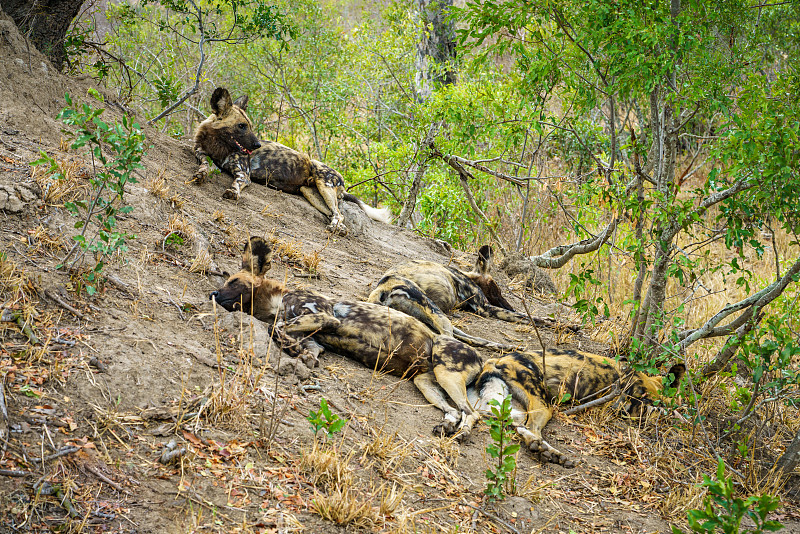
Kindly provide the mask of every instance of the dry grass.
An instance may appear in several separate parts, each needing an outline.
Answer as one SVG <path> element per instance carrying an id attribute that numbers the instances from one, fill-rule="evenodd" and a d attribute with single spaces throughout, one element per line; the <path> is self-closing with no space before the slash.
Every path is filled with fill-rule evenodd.
<path id="1" fill-rule="evenodd" d="M 170 196 L 170 189 L 163 171 L 156 176 L 151 178 L 144 183 L 146 190 L 156 197 L 162 200 L 168 201 Z"/>
<path id="2" fill-rule="evenodd" d="M 212 424 L 228 428 L 245 428 L 249 426 L 251 404 L 263 402 L 257 399 L 259 392 L 259 387 L 265 372 L 265 367 L 256 367 L 252 348 L 248 342 L 248 336 L 244 334 L 244 325 L 240 324 L 239 344 L 234 355 L 240 362 L 234 367 L 226 365 L 220 335 L 219 326 L 215 314 L 214 329 L 215 348 L 218 373 L 218 380 L 210 388 L 206 396 L 208 400 L 202 407 L 197 417 L 202 416 Z"/>
<path id="3" fill-rule="evenodd" d="M 36 226 L 38 227 L 28 229 L 28 243 L 36 247 L 36 252 L 43 252 L 48 254 L 52 254 L 66 250 L 67 246 L 64 235 L 52 231 L 43 225 Z"/>
<path id="4" fill-rule="evenodd" d="M 298 464 L 299 470 L 306 475 L 314 486 L 322 488 L 348 488 L 352 486 L 354 481 L 352 470 L 348 465 L 354 455 L 353 451 L 343 455 L 341 451 L 315 440 L 311 450 L 302 451 Z"/>
<path id="5" fill-rule="evenodd" d="M 65 202 L 71 201 L 84 196 L 89 187 L 88 180 L 89 175 L 85 169 L 83 159 L 68 156 L 67 158 L 56 158 L 57 170 L 51 174 L 49 167 L 42 165 L 34 167 L 32 175 L 34 180 L 41 188 L 43 202 L 53 205 L 61 205 Z"/>
<path id="6" fill-rule="evenodd" d="M 304 272 L 311 274 L 316 274 L 319 272 L 320 254 L 321 250 L 315 251 L 308 253 L 304 252 L 301 243 L 293 239 L 287 240 L 282 239 L 272 234 L 269 238 L 275 256 L 280 258 L 287 263 L 299 268 Z"/>
<path id="7" fill-rule="evenodd" d="M 384 426 L 377 430 L 371 429 L 373 436 L 373 440 L 362 443 L 361 448 L 364 458 L 368 457 L 376 459 L 380 463 L 381 469 L 384 473 L 393 471 L 402 465 L 412 451 L 412 446 L 398 437 L 397 433 L 389 434 L 384 431 Z"/>
<path id="8" fill-rule="evenodd" d="M 318 495 L 312 502 L 311 509 L 322 518 L 344 526 L 352 526 L 362 528 L 369 528 L 378 525 L 381 520 L 377 510 L 371 506 L 371 502 L 360 495 L 350 486 L 342 487 L 337 486 L 325 495 Z"/>

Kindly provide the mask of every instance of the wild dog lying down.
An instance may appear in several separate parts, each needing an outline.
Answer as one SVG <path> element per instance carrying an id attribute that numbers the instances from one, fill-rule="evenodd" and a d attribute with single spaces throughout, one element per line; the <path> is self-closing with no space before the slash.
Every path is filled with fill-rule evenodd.
<path id="1" fill-rule="evenodd" d="M 467 436 L 478 417 L 467 400 L 467 385 L 473 383 L 482 368 L 481 360 L 474 349 L 448 336 L 435 334 L 414 318 L 390 308 L 374 304 L 333 299 L 309 290 L 288 290 L 280 282 L 262 276 L 269 269 L 270 249 L 261 238 L 251 238 L 243 252 L 243 269 L 230 277 L 223 287 L 211 294 L 212 299 L 229 311 L 240 309 L 264 321 L 272 322 L 277 315 L 281 330 L 311 352 L 329 349 L 360 362 L 369 368 L 413 380 L 426 399 L 445 413 L 444 422 L 436 428 L 447 435 Z M 448 403 L 447 396 L 455 403 L 456 409 Z"/>
<path id="2" fill-rule="evenodd" d="M 576 463 L 542 438 L 542 430 L 552 416 L 552 403 L 567 393 L 576 401 L 604 395 L 618 380 L 621 393 L 617 403 L 628 416 L 638 417 L 644 415 L 650 405 L 659 398 L 662 390 L 662 377 L 655 377 L 630 370 L 624 370 L 618 361 L 598 355 L 578 351 L 550 349 L 545 351 L 543 367 L 541 353 L 527 353 L 515 352 L 486 362 L 475 387 L 479 399 L 476 404 L 476 409 L 481 412 L 488 412 L 488 402 L 493 399 L 501 402 L 510 392 L 514 400 L 526 407 L 524 412 L 513 408 L 512 416 L 518 432 L 529 450 L 540 454 L 542 459 L 572 468 Z M 686 371 L 684 364 L 675 364 L 667 374 L 672 377 L 670 387 L 676 387 Z"/>
<path id="3" fill-rule="evenodd" d="M 483 317 L 499 319 L 503 321 L 530 324 L 528 316 L 515 311 L 502 294 L 499 287 L 489 273 L 492 265 L 493 253 L 491 246 L 485 245 L 479 249 L 475 265 L 472 271 L 467 272 L 435 262 L 416 260 L 393 267 L 386 272 L 368 298 L 368 302 L 378 303 L 399 310 L 420 320 L 435 332 L 453 336 L 472 345 L 509 350 L 513 348 L 471 336 L 452 326 L 447 314 L 455 310 L 464 310 Z M 554 326 L 556 322 L 548 318 L 532 317 L 537 326 Z"/>
<path id="4" fill-rule="evenodd" d="M 355 203 L 373 220 L 390 223 L 389 210 L 372 208 L 353 195 L 345 192 L 344 180 L 338 172 L 322 163 L 281 144 L 271 141 L 260 141 L 252 129 L 252 124 L 246 113 L 248 97 L 244 95 L 233 104 L 228 89 L 218 88 L 213 92 L 210 102 L 213 113 L 197 127 L 194 139 L 196 156 L 200 165 L 193 178 L 200 184 L 208 177 L 209 169 L 206 156 L 210 157 L 217 167 L 233 175 L 234 180 L 231 186 L 224 194 L 224 198 L 238 199 L 242 189 L 252 181 L 291 194 L 302 194 L 312 206 L 331 219 L 328 230 L 347 233 L 337 202 L 344 200 Z"/>

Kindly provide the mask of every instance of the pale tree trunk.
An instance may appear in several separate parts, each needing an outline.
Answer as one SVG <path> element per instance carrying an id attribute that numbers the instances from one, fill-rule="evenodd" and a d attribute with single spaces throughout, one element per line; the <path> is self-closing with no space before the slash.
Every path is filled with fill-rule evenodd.
<path id="1" fill-rule="evenodd" d="M 677 141 L 681 112 L 673 107 L 670 97 L 678 81 L 674 69 L 669 75 L 668 83 L 662 86 L 663 94 L 658 87 L 651 94 L 651 121 L 653 140 L 648 167 L 653 169 L 655 186 L 660 194 L 658 209 L 663 213 L 667 212 L 676 192 L 673 187 L 677 155 Z M 653 235 L 656 239 L 656 247 L 649 287 L 637 317 L 633 330 L 635 338 L 643 342 L 646 347 L 654 348 L 658 344 L 660 331 L 663 327 L 664 313 L 664 303 L 666 299 L 667 271 L 672 259 L 673 243 L 681 228 L 675 220 L 658 221 L 653 228 Z M 673 22 L 676 26 L 681 7 L 680 0 L 670 0 L 670 11 Z M 677 52 L 677 42 L 671 42 L 670 46 Z"/>
<path id="2" fill-rule="evenodd" d="M 453 64 L 456 49 L 455 42 L 455 28 L 453 22 L 447 18 L 448 10 L 453 6 L 453 0 L 418 0 L 419 15 L 423 26 L 422 33 L 417 44 L 415 87 L 418 100 L 423 101 L 428 99 L 437 85 L 448 85 L 456 82 L 456 75 Z"/>

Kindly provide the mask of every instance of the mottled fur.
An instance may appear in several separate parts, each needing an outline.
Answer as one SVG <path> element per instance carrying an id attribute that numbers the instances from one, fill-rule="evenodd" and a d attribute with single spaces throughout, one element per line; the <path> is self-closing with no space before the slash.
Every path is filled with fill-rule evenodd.
<path id="1" fill-rule="evenodd" d="M 467 400 L 466 386 L 474 382 L 481 370 L 481 361 L 474 349 L 448 336 L 435 334 L 419 321 L 399 311 L 375 304 L 334 299 L 309 290 L 288 290 L 279 282 L 263 277 L 267 269 L 250 268 L 267 264 L 270 253 L 262 239 L 252 238 L 245 248 L 242 271 L 230 277 L 223 287 L 210 295 L 219 304 L 228 310 L 241 309 L 270 324 L 277 318 L 282 332 L 309 351 L 319 353 L 322 348 L 332 350 L 355 360 L 374 370 L 411 379 L 427 399 L 446 414 L 440 429 L 445 434 L 467 436 L 478 416 Z M 448 403 L 447 396 L 456 404 L 455 409 Z"/>
<path id="2" fill-rule="evenodd" d="M 201 165 L 193 177 L 199 183 L 207 179 L 209 171 L 206 156 L 210 157 L 217 167 L 232 174 L 235 179 L 223 197 L 238 199 L 242 189 L 252 181 L 290 194 L 303 195 L 313 207 L 332 219 L 327 229 L 341 233 L 347 233 L 338 204 L 341 199 L 355 203 L 373 220 L 389 223 L 389 211 L 382 209 L 372 208 L 353 195 L 345 192 L 344 180 L 337 171 L 322 163 L 277 142 L 259 140 L 252 129 L 252 124 L 246 112 L 248 99 L 246 95 L 233 103 L 227 89 L 217 88 L 212 95 L 210 103 L 213 114 L 200 124 L 195 133 L 195 154 Z"/>
<path id="3" fill-rule="evenodd" d="M 624 369 L 616 360 L 595 354 L 578 351 L 550 349 L 543 354 L 515 352 L 486 362 L 475 388 L 479 398 L 476 408 L 482 412 L 488 412 L 488 402 L 493 399 L 501 402 L 509 393 L 524 407 L 524 411 L 513 410 L 512 415 L 518 432 L 529 450 L 539 454 L 544 460 L 571 467 L 576 463 L 546 442 L 542 436 L 542 430 L 552 416 L 552 403 L 568 394 L 572 400 L 579 401 L 592 397 L 599 397 L 608 392 L 615 383 L 619 382 L 621 393 L 618 403 L 629 416 L 643 416 L 647 406 L 659 398 L 662 387 L 662 378 Z M 671 387 L 675 387 L 685 372 L 685 368 L 681 363 L 672 367 L 669 372 L 674 377 Z"/>
<path id="4" fill-rule="evenodd" d="M 494 252 L 490 246 L 484 245 L 479 250 L 475 265 L 472 271 L 467 272 L 435 262 L 416 260 L 393 267 L 386 272 L 369 296 L 367 300 L 397 309 L 414 317 L 426 324 L 435 332 L 454 336 L 463 341 L 478 346 L 508 350 L 512 348 L 471 336 L 454 327 L 446 315 L 455 310 L 463 310 L 484 317 L 519 323 L 530 323 L 528 316 L 515 311 L 502 295 L 499 287 L 490 274 Z M 555 322 L 551 319 L 534 317 L 536 325 L 554 326 Z"/>

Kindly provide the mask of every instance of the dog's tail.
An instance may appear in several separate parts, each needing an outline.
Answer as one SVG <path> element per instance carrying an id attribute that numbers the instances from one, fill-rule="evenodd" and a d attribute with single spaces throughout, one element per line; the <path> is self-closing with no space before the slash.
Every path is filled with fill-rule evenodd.
<path id="1" fill-rule="evenodd" d="M 349 193 L 344 193 L 342 199 L 349 202 L 356 203 L 365 213 L 370 219 L 390 224 L 391 222 L 391 212 L 386 208 L 374 208 L 368 205 L 355 196 Z"/>
<path id="2" fill-rule="evenodd" d="M 563 328 L 572 332 L 576 332 L 581 330 L 580 325 L 576 325 L 559 322 L 555 319 L 548 317 L 533 316 L 529 318 L 528 315 L 513 311 L 513 312 L 497 306 L 489 305 L 476 313 L 482 316 L 512 323 L 531 324 L 532 319 L 534 326 L 548 328 L 552 329 Z"/>

